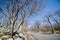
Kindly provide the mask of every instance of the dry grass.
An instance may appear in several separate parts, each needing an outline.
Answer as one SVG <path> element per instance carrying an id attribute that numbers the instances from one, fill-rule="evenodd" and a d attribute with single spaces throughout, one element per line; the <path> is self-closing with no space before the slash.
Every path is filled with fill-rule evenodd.
<path id="1" fill-rule="evenodd" d="M 31 35 L 27 33 L 26 32 L 27 36 L 27 39 L 30 40 L 36 40 L 31 36 L 33 35 Z"/>

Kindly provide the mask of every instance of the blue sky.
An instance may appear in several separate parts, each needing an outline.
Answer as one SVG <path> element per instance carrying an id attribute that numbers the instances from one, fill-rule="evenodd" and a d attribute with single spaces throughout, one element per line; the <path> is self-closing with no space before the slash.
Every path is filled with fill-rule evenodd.
<path id="1" fill-rule="evenodd" d="M 44 16 L 51 14 L 53 14 L 56 10 L 60 9 L 60 0 L 47 0 L 43 3 L 45 3 L 45 8 L 41 11 L 40 11 L 38 15 L 35 16 L 30 18 L 29 21 L 30 19 L 30 25 L 34 25 L 32 24 L 36 21 L 43 21 L 44 20 Z M 43 24 L 45 24 L 44 22 Z M 52 23 L 53 23 L 53 22 L 52 21 Z"/>
<path id="2" fill-rule="evenodd" d="M 40 13 L 41 14 L 35 15 L 34 17 L 31 17 L 29 19 L 31 23 L 31 24 L 34 23 L 36 20 L 43 20 L 43 17 L 49 14 L 52 14 L 55 11 L 59 9 L 60 9 L 60 0 L 45 0 L 44 4 L 45 3 L 45 8 L 41 11 L 37 13 Z M 5 0 L 4 1 L 2 1 L 3 3 L 1 3 L 1 0 L 0 0 L 0 7 L 2 7 L 3 8 L 4 5 L 3 4 L 4 4 Z M 1 17 L 1 14 L 0 14 Z M 38 0 L 39 1 L 39 0 Z M 44 1 L 44 0 L 43 0 Z"/>
<path id="3" fill-rule="evenodd" d="M 46 3 L 45 6 L 46 6 L 43 10 L 39 12 L 40 14 L 32 18 L 31 19 L 32 23 L 34 20 L 43 20 L 43 17 L 49 14 L 51 14 L 55 11 L 59 9 L 60 9 L 60 0 L 46 0 L 45 3 Z"/>

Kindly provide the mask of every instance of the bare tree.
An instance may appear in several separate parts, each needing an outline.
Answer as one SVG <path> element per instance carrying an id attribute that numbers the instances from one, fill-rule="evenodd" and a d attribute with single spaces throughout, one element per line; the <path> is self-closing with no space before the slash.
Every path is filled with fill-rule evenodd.
<path id="1" fill-rule="evenodd" d="M 47 21 L 50 25 L 51 27 L 51 31 L 53 35 L 54 33 L 54 29 L 50 20 L 51 15 L 50 17 L 49 15 L 45 17 Z"/>
<path id="2" fill-rule="evenodd" d="M 39 2 L 36 0 L 10 0 L 6 3 L 6 7 L 3 8 L 5 9 L 1 8 L 0 9 L 1 14 L 2 13 L 5 18 L 7 25 L 7 26 L 10 30 L 12 35 L 12 39 L 13 37 L 19 29 L 21 29 L 22 26 L 25 21 L 26 19 L 27 21 L 27 17 L 28 18 L 34 14 L 38 13 L 37 12 L 37 11 L 42 10 L 43 6 L 42 4 L 42 0 Z M 18 26 L 15 25 L 18 23 Z M 14 29 L 14 27 L 16 28 L 18 29 Z M 15 30 L 17 31 L 14 31 Z"/>
<path id="3" fill-rule="evenodd" d="M 59 23 L 58 20 L 53 16 L 57 16 L 55 15 L 49 15 L 51 19 L 52 17 L 52 21 L 53 19 L 59 27 Z"/>
<path id="4" fill-rule="evenodd" d="M 55 21 L 55 23 L 57 24 L 57 28 L 59 28 L 60 29 L 60 23 L 59 23 L 60 22 L 60 9 L 58 9 L 57 11 L 54 11 L 54 14 L 53 15 L 50 15 L 52 19 Z M 55 17 L 55 16 L 57 16 Z M 57 17 L 57 18 L 56 17 Z"/>
<path id="5" fill-rule="evenodd" d="M 33 26 L 35 27 L 33 29 L 37 32 L 39 32 L 40 28 L 40 22 L 38 21 L 36 21 Z"/>
<path id="6" fill-rule="evenodd" d="M 59 22 L 53 17 L 51 16 L 53 20 L 54 18 L 54 20 L 59 27 Z"/>
<path id="7" fill-rule="evenodd" d="M 57 16 L 58 16 L 58 17 L 60 21 L 60 9 L 58 9 L 58 10 L 54 12 L 54 16 Z M 57 19 L 53 17 L 53 18 L 59 27 L 59 22 L 56 20 Z M 58 15 L 56 15 L 56 14 L 57 14 Z"/>

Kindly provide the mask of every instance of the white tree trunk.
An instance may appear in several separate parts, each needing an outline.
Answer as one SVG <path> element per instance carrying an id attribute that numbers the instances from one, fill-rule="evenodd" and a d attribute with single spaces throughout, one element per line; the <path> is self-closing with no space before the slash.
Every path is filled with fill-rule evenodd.
<path id="1" fill-rule="evenodd" d="M 22 25 L 21 25 L 18 31 L 19 33 L 22 32 Z"/>

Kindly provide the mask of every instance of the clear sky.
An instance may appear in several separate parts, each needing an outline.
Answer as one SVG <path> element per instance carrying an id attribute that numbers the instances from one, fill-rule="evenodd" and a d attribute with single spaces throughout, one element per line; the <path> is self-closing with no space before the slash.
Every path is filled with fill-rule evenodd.
<path id="1" fill-rule="evenodd" d="M 35 19 L 35 22 L 37 20 L 41 20 L 41 22 L 44 18 L 43 17 L 47 15 L 51 14 L 55 11 L 59 9 L 60 9 L 60 0 L 46 0 L 45 2 L 45 6 L 46 6 L 43 10 L 39 12 L 40 14 L 34 17 L 32 17 L 30 21 L 33 23 Z"/>
<path id="2" fill-rule="evenodd" d="M 36 20 L 43 20 L 43 17 L 46 16 L 46 15 L 51 14 L 55 11 L 57 10 L 60 9 L 60 0 L 45 0 L 44 4 L 45 3 L 45 8 L 43 10 L 37 13 L 40 13 L 39 15 L 35 15 L 34 17 L 31 17 L 29 19 L 31 23 L 34 23 Z M 3 8 L 4 7 L 5 0 L 0 0 L 0 7 L 2 7 Z M 1 13 L 0 16 L 1 16 Z M 1 2 L 1 1 L 3 1 Z M 38 0 L 39 1 L 39 0 Z M 43 0 L 44 1 L 44 0 Z"/>

